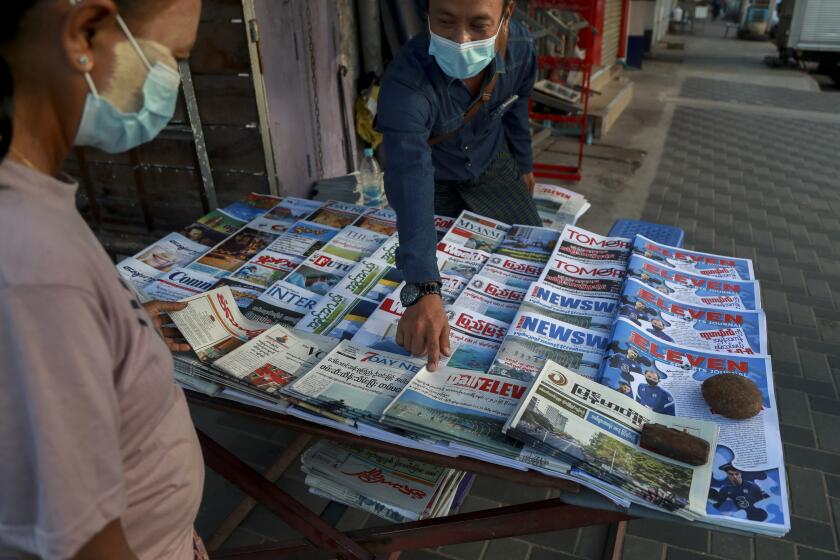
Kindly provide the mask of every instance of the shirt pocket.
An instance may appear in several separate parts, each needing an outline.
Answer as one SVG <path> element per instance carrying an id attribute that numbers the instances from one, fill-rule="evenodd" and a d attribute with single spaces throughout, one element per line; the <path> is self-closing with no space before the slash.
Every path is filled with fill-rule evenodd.
<path id="1" fill-rule="evenodd" d="M 432 138 L 450 133 L 458 129 L 463 124 L 463 115 L 459 114 L 454 114 L 438 119 L 435 123 L 431 131 L 431 138 Z"/>

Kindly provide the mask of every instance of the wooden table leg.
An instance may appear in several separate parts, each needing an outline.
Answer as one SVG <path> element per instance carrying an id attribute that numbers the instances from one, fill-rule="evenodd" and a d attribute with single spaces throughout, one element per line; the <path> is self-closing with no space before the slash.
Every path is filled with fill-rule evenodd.
<path id="1" fill-rule="evenodd" d="M 627 521 L 625 520 L 610 525 L 603 555 L 603 560 L 621 560 L 622 556 L 623 544 L 627 528 Z"/>

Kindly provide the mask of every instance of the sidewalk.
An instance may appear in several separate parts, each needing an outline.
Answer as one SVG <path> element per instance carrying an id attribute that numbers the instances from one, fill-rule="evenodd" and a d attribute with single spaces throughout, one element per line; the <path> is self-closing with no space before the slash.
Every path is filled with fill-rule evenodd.
<path id="1" fill-rule="evenodd" d="M 691 560 L 703 558 L 750 560 L 840 560 L 837 543 L 840 501 L 840 218 L 840 92 L 820 93 L 814 81 L 801 72 L 767 69 L 760 61 L 774 50 L 770 44 L 723 39 L 723 24 L 707 24 L 704 36 L 672 37 L 667 40 L 684 44 L 684 49 L 658 49 L 642 71 L 627 71 L 636 86 L 634 101 L 605 139 L 588 150 L 583 183 L 574 188 L 585 194 L 594 205 L 579 225 L 604 234 L 616 218 L 642 218 L 685 228 L 687 245 L 697 249 L 754 258 L 762 285 L 768 319 L 794 515 L 792 534 L 785 540 L 740 537 L 667 523 L 632 522 L 624 545 L 625 560 Z M 403 559 L 510 560 L 593 560 L 602 558 L 606 527 L 592 528 L 403 553 Z M 251 421 L 193 409 L 196 425 L 254 466 L 264 470 L 295 436 Z M 464 508 L 464 512 L 541 499 L 554 493 L 479 477 Z M 242 495 L 209 471 L 198 527 L 203 536 L 213 531 Z M 239 546 L 293 537 L 293 533 L 261 508 L 256 508 L 226 546 Z M 318 512 L 326 503 L 308 494 L 297 465 L 277 484 Z M 575 143 L 562 139 L 540 145 L 537 159 L 551 164 L 568 160 Z M 339 523 L 341 530 L 377 525 L 384 521 L 350 510 Z"/>

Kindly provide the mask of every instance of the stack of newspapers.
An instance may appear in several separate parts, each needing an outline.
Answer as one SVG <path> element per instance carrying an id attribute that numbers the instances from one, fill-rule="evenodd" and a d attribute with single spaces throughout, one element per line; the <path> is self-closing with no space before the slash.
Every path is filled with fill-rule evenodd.
<path id="1" fill-rule="evenodd" d="M 395 522 L 415 521 L 429 518 L 445 516 L 462 503 L 474 478 L 465 472 L 429 464 L 388 454 L 320 439 L 301 456 L 302 469 L 306 474 L 305 481 L 311 493 L 342 504 L 369 512 L 381 518 Z"/>
<path id="2" fill-rule="evenodd" d="M 451 354 L 434 374 L 426 369 L 424 359 L 409 355 L 396 341 L 397 326 L 405 310 L 398 302 L 402 279 L 395 263 L 399 246 L 394 213 L 340 203 L 253 196 L 205 216 L 179 234 L 171 234 L 117 266 L 121 274 L 145 298 L 186 300 L 187 308 L 171 315 L 195 353 L 175 356 L 178 381 L 193 390 L 262 407 L 361 436 L 442 455 L 469 457 L 513 468 L 574 480 L 604 495 L 620 507 L 643 506 L 704 523 L 771 535 L 784 535 L 790 528 L 790 515 L 765 317 L 761 309 L 760 289 L 750 260 L 670 247 L 639 235 L 632 239 L 600 236 L 573 224 L 586 204 L 556 206 L 550 228 L 507 224 L 466 211 L 456 218 L 437 217 L 437 256 L 451 332 Z M 737 374 L 753 380 L 762 392 L 764 409 L 751 420 L 732 421 L 711 412 L 700 394 L 702 381 L 719 374 Z M 654 422 L 693 432 L 714 449 L 706 465 L 693 468 L 638 448 L 638 434 L 644 422 Z M 571 384 L 566 388 L 555 386 L 561 377 Z"/>

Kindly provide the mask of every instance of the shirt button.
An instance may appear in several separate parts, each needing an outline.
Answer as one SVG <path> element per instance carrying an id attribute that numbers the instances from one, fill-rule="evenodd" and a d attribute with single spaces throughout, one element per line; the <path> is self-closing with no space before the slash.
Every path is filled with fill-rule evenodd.
<path id="1" fill-rule="evenodd" d="M 468 145 L 464 147 L 465 152 L 466 151 L 469 151 L 470 150 L 470 146 Z"/>
<path id="2" fill-rule="evenodd" d="M 471 163 L 469 162 L 467 162 L 466 165 L 467 168 L 470 168 L 471 167 Z"/>

